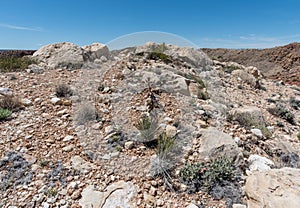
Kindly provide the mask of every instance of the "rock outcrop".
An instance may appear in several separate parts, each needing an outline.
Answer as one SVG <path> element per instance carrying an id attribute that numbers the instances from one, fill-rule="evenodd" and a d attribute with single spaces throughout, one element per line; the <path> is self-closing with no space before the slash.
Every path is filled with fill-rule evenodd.
<path id="1" fill-rule="evenodd" d="M 245 191 L 248 198 L 248 208 L 263 208 L 261 207 L 269 208 L 300 207 L 300 169 L 286 168 L 280 169 L 274 169 L 264 172 L 256 172 L 249 176 L 246 181 Z"/>

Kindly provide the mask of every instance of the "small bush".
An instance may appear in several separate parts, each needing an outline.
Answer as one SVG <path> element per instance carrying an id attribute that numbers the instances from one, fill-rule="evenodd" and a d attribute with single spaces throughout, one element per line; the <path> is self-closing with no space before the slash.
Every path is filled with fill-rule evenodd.
<path id="1" fill-rule="evenodd" d="M 6 109 L 0 108 L 0 121 L 3 120 L 7 119 L 12 113 L 10 110 Z"/>
<path id="2" fill-rule="evenodd" d="M 185 165 L 185 167 L 181 169 L 180 174 L 180 178 L 182 182 L 189 186 L 193 192 L 199 190 L 203 187 L 206 191 L 210 192 L 213 186 L 218 185 L 216 184 L 221 184 L 225 181 L 231 182 L 236 180 L 236 168 L 228 158 L 222 157 L 215 160 L 210 163 L 205 163 L 189 164 Z"/>
<path id="3" fill-rule="evenodd" d="M 59 97 L 68 97 L 73 95 L 73 92 L 71 88 L 69 88 L 71 87 L 63 83 L 62 83 L 58 85 L 57 86 L 55 90 L 56 95 Z"/>
<path id="4" fill-rule="evenodd" d="M 31 59 L 28 57 L 15 57 L 11 56 L 13 57 L 1 57 L 0 60 L 0 71 L 3 72 L 12 72 L 21 71 L 27 69 L 29 65 L 38 63 L 36 61 Z"/>
<path id="5" fill-rule="evenodd" d="M 5 96 L 0 99 L 0 108 L 5 109 L 7 109 L 11 111 L 17 111 L 22 108 L 22 105 L 20 99 L 16 97 L 6 96 Z"/>
<path id="6" fill-rule="evenodd" d="M 99 113 L 98 112 L 95 107 L 90 104 L 84 104 L 86 105 L 82 105 L 78 111 L 76 113 L 75 117 L 75 121 L 77 125 L 82 125 L 90 121 L 94 120 L 98 120 L 100 117 Z"/>
<path id="7" fill-rule="evenodd" d="M 58 194 L 58 191 L 54 188 L 50 188 L 48 189 L 46 194 L 49 196 L 54 197 Z"/>
<path id="8" fill-rule="evenodd" d="M 147 59 L 154 60 L 160 60 L 164 62 L 165 63 L 170 63 L 171 61 L 171 60 L 168 55 L 165 54 L 160 52 L 150 52 L 147 57 Z"/>
<path id="9" fill-rule="evenodd" d="M 269 113 L 270 113 L 281 118 L 285 120 L 291 124 L 294 125 L 296 124 L 295 120 L 295 116 L 286 108 L 281 104 L 277 104 L 275 108 L 270 108 L 268 109 Z"/>

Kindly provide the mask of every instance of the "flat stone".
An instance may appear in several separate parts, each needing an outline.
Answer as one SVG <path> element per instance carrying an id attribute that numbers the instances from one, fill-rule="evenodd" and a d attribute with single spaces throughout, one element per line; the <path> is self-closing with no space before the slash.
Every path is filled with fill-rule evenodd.
<path id="1" fill-rule="evenodd" d="M 71 151 L 76 147 L 74 146 L 76 145 L 72 144 L 70 145 L 69 145 L 65 147 L 64 147 L 61 149 L 65 152 L 69 152 Z"/>
<path id="2" fill-rule="evenodd" d="M 263 208 L 261 207 L 270 208 L 284 208 L 282 207 L 290 208 L 294 208 L 299 207 L 300 203 L 300 169 L 288 168 L 283 168 L 281 169 L 272 169 L 267 171 L 261 172 L 256 172 L 247 177 L 246 181 L 245 190 L 246 195 L 248 199 L 247 204 L 249 208 Z"/>
<path id="3" fill-rule="evenodd" d="M 79 205 L 86 208 L 92 208 L 97 207 L 108 208 L 115 207 L 130 208 L 134 206 L 131 204 L 131 200 L 134 195 L 135 195 L 136 191 L 136 189 L 132 182 L 129 182 L 119 181 L 115 183 L 114 183 L 107 187 L 105 192 L 96 191 L 92 185 L 89 186 L 84 189 L 81 193 L 82 197 L 79 201 Z"/>
<path id="4" fill-rule="evenodd" d="M 57 116 L 64 116 L 62 115 L 67 114 L 68 110 L 67 109 L 63 109 L 63 110 L 57 112 Z"/>
<path id="5" fill-rule="evenodd" d="M 62 100 L 60 98 L 54 97 L 51 99 L 51 103 L 55 105 L 61 105 L 62 104 Z"/>
<path id="6" fill-rule="evenodd" d="M 251 132 L 256 136 L 259 138 L 262 138 L 263 136 L 262 131 L 260 129 L 254 128 L 256 129 L 251 129 Z"/>
<path id="7" fill-rule="evenodd" d="M 22 105 L 25 105 L 23 106 L 27 107 L 32 105 L 32 101 L 28 99 L 24 98 L 22 99 L 20 100 L 22 101 L 20 101 Z"/>
<path id="8" fill-rule="evenodd" d="M 250 155 L 249 159 L 248 157 L 249 169 L 250 173 L 251 173 L 255 171 L 266 171 L 271 169 L 271 166 L 274 166 L 274 162 L 267 158 L 257 155 Z"/>
<path id="9" fill-rule="evenodd" d="M 73 140 L 74 138 L 75 137 L 71 135 L 67 135 L 67 137 L 66 135 L 62 141 L 64 142 L 67 142 Z"/>

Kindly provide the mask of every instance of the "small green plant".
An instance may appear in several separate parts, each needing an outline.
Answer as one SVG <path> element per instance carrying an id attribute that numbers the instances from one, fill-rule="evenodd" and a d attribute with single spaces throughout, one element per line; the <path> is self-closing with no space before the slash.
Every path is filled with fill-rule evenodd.
<path id="1" fill-rule="evenodd" d="M 188 164 L 183 167 L 180 172 L 180 178 L 182 182 L 189 186 L 193 187 L 194 191 L 198 191 L 202 188 L 208 192 L 212 189 L 212 187 L 218 184 L 222 184 L 225 181 L 232 182 L 236 180 L 237 176 L 235 167 L 229 159 L 225 157 L 221 157 L 209 163 Z"/>
<path id="2" fill-rule="evenodd" d="M 296 124 L 295 119 L 294 113 L 293 115 L 287 108 L 286 108 L 281 104 L 275 104 L 277 105 L 273 108 L 269 108 L 268 110 L 270 114 L 271 112 L 271 114 L 279 117 L 285 120 L 291 124 L 294 125 Z"/>
<path id="3" fill-rule="evenodd" d="M 50 162 L 49 160 L 43 160 L 41 161 L 40 162 L 40 166 L 43 167 L 48 167 Z"/>
<path id="4" fill-rule="evenodd" d="M 150 52 L 147 57 L 147 59 L 154 60 L 160 60 L 167 64 L 171 62 L 171 60 L 168 55 L 165 54 L 160 52 Z"/>
<path id="5" fill-rule="evenodd" d="M 6 109 L 0 108 L 0 120 L 4 120 L 8 118 L 12 113 L 10 110 Z"/>
<path id="6" fill-rule="evenodd" d="M 58 191 L 54 188 L 50 188 L 48 189 L 46 194 L 49 196 L 55 197 L 58 193 Z"/>
<path id="7" fill-rule="evenodd" d="M 103 84 L 99 84 L 98 88 L 96 89 L 100 92 L 103 92 L 105 88 L 105 85 Z"/>
<path id="8" fill-rule="evenodd" d="M 77 125 L 82 125 L 90 121 L 94 120 L 98 120 L 100 118 L 100 114 L 98 112 L 95 107 L 90 104 L 83 104 L 76 113 L 75 117 L 75 121 Z"/>
<path id="9" fill-rule="evenodd" d="M 297 136 L 298 140 L 300 140 L 300 133 L 298 133 Z"/>
<path id="10" fill-rule="evenodd" d="M 68 85 L 64 83 L 61 83 L 57 85 L 55 91 L 56 95 L 59 97 L 68 97 L 73 95 L 73 90 Z"/>
<path id="11" fill-rule="evenodd" d="M 21 71 L 27 69 L 29 65 L 34 64 L 38 63 L 37 62 L 28 57 L 16 57 L 10 56 L 12 57 L 1 57 L 0 60 L 0 72 L 12 72 Z"/>
<path id="12" fill-rule="evenodd" d="M 168 49 L 165 43 L 163 43 L 158 45 L 154 48 L 153 52 L 162 53 L 163 53 Z"/>
<path id="13" fill-rule="evenodd" d="M 140 132 L 142 138 L 142 142 L 146 145 L 152 146 L 152 143 L 155 139 L 156 141 L 155 137 L 158 130 L 158 125 L 157 120 L 151 117 L 146 115 L 142 115 L 142 116 L 136 127 Z"/>

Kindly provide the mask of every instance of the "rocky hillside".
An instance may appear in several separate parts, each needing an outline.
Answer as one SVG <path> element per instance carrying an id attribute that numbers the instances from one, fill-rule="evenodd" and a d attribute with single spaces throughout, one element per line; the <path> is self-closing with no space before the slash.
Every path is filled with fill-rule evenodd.
<path id="1" fill-rule="evenodd" d="M 210 56 L 210 57 L 219 61 L 225 61 L 227 62 L 232 61 L 248 66 L 255 66 L 264 74 L 268 77 L 277 79 L 281 79 L 287 82 L 296 84 L 300 84 L 299 80 L 300 74 L 299 75 L 300 59 L 300 43 L 293 43 L 283 46 L 265 49 L 242 49 L 238 50 L 217 48 L 219 49 L 210 49 L 206 48 L 202 50 Z"/>
<path id="2" fill-rule="evenodd" d="M 23 71 L 1 73 L 0 98 L 0 207 L 90 207 L 179 207 L 194 208 L 199 207 L 272 208 L 300 206 L 300 160 L 300 87 L 266 78 L 257 67 L 225 61 L 213 61 L 202 51 L 170 45 L 150 43 L 140 46 L 117 51 L 109 51 L 105 45 L 98 43 L 82 47 L 69 43 L 60 43 L 44 46 L 31 56 L 36 62 Z"/>

